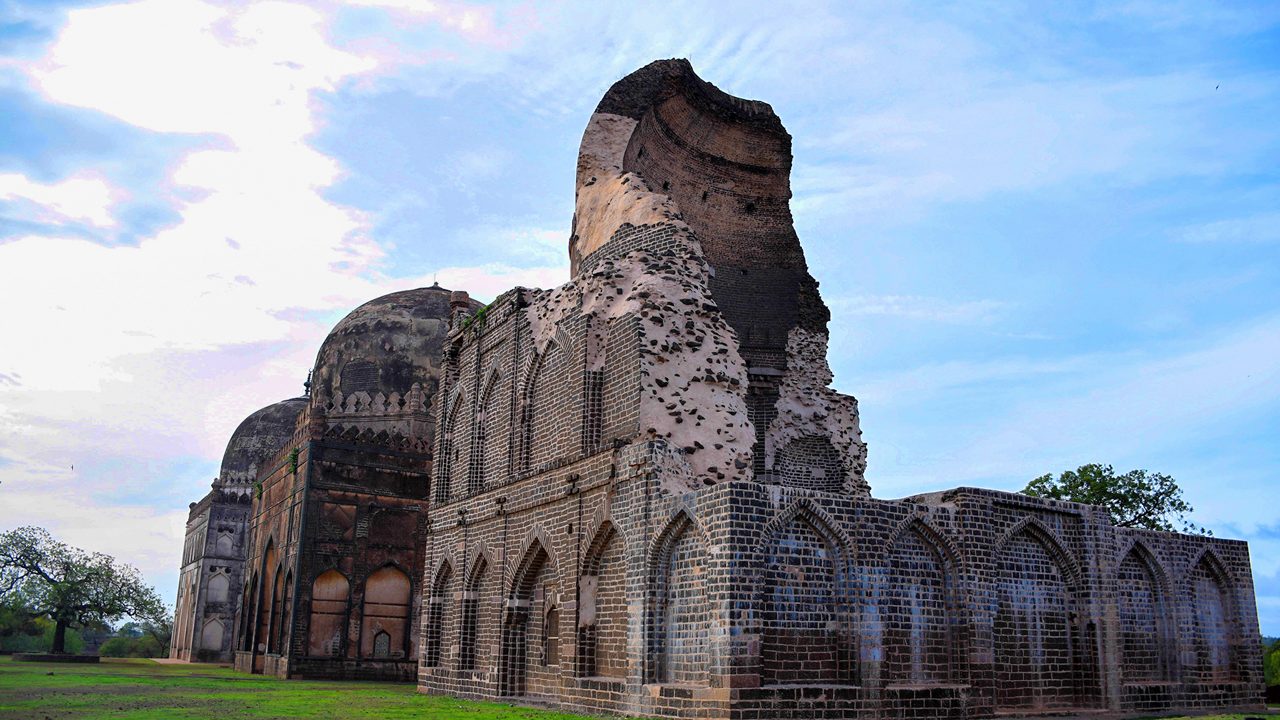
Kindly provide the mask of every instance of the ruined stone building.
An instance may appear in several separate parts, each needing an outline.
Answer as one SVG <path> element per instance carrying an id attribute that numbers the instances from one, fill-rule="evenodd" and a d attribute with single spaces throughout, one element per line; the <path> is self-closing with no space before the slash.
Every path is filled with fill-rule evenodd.
<path id="1" fill-rule="evenodd" d="M 422 534 L 420 690 L 476 698 L 524 698 L 574 709 L 676 717 L 969 718 L 1009 713 L 1258 706 L 1261 695 L 1258 630 L 1245 543 L 1116 527 L 1100 508 L 967 488 L 889 501 L 870 497 L 855 399 L 832 391 L 826 354 L 828 312 L 809 273 L 789 210 L 790 137 L 768 105 L 729 96 L 698 78 L 684 60 L 650 64 L 612 86 L 587 124 L 578 158 L 571 282 L 551 290 L 513 289 L 451 327 L 441 362 L 430 504 Z"/>
<path id="2" fill-rule="evenodd" d="M 485 307 L 437 286 L 392 294 L 366 303 L 336 325 L 317 355 L 308 397 L 288 404 L 297 419 L 254 448 L 252 481 L 237 481 L 247 530 L 223 545 L 210 497 L 193 507 L 174 654 L 196 658 L 210 614 L 206 588 L 220 566 L 239 593 L 235 628 L 224 626 L 236 598 L 217 607 L 238 669 L 287 677 L 416 679 L 422 692 L 549 703 L 571 709 L 676 717 L 967 718 L 1052 711 L 1127 711 L 1258 706 L 1262 683 L 1249 559 L 1243 542 L 1115 527 L 1100 508 L 967 487 L 890 501 L 871 497 L 856 400 L 830 389 L 828 314 L 794 229 L 790 209 L 791 139 L 768 104 L 732 97 L 698 78 L 686 61 L 661 61 L 629 75 L 609 89 L 587 124 L 578 156 L 570 282 L 552 290 L 513 288 Z"/>
<path id="3" fill-rule="evenodd" d="M 295 398 L 280 402 L 253 413 L 238 426 L 227 445 L 219 473 L 210 490 L 200 501 L 191 504 L 186 528 L 170 653 L 171 658 L 189 661 L 229 662 L 232 658 L 234 622 L 239 604 L 248 539 L 248 525 L 254 485 L 259 470 L 293 434 L 297 419 L 305 403 L 304 399 Z"/>

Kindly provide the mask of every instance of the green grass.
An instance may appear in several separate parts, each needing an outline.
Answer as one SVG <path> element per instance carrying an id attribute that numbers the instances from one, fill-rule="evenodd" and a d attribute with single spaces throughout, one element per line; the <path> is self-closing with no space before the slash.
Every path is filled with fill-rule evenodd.
<path id="1" fill-rule="evenodd" d="M 583 720 L 581 716 L 493 703 L 463 701 L 445 697 L 419 695 L 412 684 L 280 680 L 242 673 L 212 664 L 162 664 L 140 659 L 106 659 L 99 665 L 13 663 L 9 657 L 0 657 L 0 720 L 63 720 L 69 718 L 103 718 L 135 720 L 309 718 L 391 719 L 426 718 L 445 720 Z"/>
<path id="2" fill-rule="evenodd" d="M 161 664 L 142 659 L 105 659 L 97 665 L 14 663 L 7 657 L 0 657 L 0 720 L 64 720 L 70 718 L 110 718 L 116 720 L 232 720 L 276 718 L 324 718 L 392 720 L 414 718 L 438 720 L 583 720 L 583 716 L 494 703 L 465 701 L 444 697 L 418 694 L 412 684 L 282 680 L 235 672 L 230 668 L 206 664 Z M 1240 720 L 1257 715 L 1198 716 L 1195 720 Z"/>

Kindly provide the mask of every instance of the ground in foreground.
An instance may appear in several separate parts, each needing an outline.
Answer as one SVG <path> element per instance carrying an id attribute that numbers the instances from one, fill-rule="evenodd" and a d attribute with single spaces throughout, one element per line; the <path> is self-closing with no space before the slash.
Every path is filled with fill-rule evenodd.
<path id="1" fill-rule="evenodd" d="M 0 656 L 0 720 L 56 720 L 98 718 L 118 720 L 231 720 L 277 718 L 405 719 L 426 718 L 433 720 L 583 720 L 581 716 L 493 703 L 474 702 L 417 694 L 413 685 L 357 682 L 285 681 L 244 674 L 225 667 L 205 664 L 160 664 L 150 660 L 105 660 L 99 665 L 17 663 Z M 1195 720 L 1243 720 L 1257 715 L 1217 715 L 1200 717 Z"/>
<path id="2" fill-rule="evenodd" d="M 434 720 L 583 720 L 580 716 L 492 703 L 473 702 L 417 694 L 412 684 L 354 682 L 286 681 L 235 672 L 231 669 L 207 664 L 160 664 L 150 660 L 105 660 L 99 665 L 17 663 L 0 656 L 0 720 L 53 720 L 103 718 L 136 720 L 305 718 L 382 719 L 430 718 Z"/>

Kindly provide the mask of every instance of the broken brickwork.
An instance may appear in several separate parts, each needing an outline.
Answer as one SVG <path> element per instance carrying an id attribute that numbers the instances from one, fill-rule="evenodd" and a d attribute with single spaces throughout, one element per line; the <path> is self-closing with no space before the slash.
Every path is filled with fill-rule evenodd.
<path id="1" fill-rule="evenodd" d="M 572 710 L 681 718 L 972 718 L 1006 714 L 1258 708 L 1262 690 L 1256 614 L 1246 545 L 1237 541 L 1117 528 L 1099 508 L 968 487 L 891 501 L 871 498 L 856 399 L 833 391 L 827 356 L 829 313 L 807 268 L 790 212 L 791 139 L 768 104 L 731 97 L 698 78 L 686 61 L 661 61 L 616 82 L 587 123 L 579 153 L 569 283 L 550 290 L 515 288 L 483 308 L 463 294 L 434 287 L 395 293 L 364 304 L 336 326 L 319 351 L 305 405 L 249 471 L 237 511 L 246 531 L 229 546 L 243 562 L 238 589 L 234 633 L 236 667 L 280 676 L 417 680 L 422 692 L 553 704 Z M 218 578 L 215 507 L 212 495 L 192 510 L 183 587 L 202 588 Z M 195 590 L 180 593 L 174 655 L 191 659 L 203 601 Z"/>
<path id="2" fill-rule="evenodd" d="M 855 399 L 830 390 L 825 307 L 809 274 L 789 214 L 790 139 L 768 105 L 731 97 L 698 79 L 683 60 L 650 64 L 612 87 L 588 123 L 579 155 L 570 283 L 552 290 L 513 289 L 478 313 L 455 313 L 441 362 L 433 488 L 423 536 L 419 689 L 473 698 L 526 700 L 574 709 L 675 717 L 967 718 L 1020 713 L 1258 707 L 1261 690 L 1256 618 L 1246 545 L 1236 541 L 1116 528 L 1098 508 L 969 488 L 896 500 L 870 498 Z"/>

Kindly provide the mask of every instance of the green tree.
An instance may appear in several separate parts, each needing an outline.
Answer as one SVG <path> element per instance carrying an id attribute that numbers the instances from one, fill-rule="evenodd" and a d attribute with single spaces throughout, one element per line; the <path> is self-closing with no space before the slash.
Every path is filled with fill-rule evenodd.
<path id="1" fill-rule="evenodd" d="M 1280 639 L 1276 639 L 1271 641 L 1269 645 L 1264 643 L 1264 665 L 1265 685 L 1270 686 L 1280 685 Z"/>
<path id="2" fill-rule="evenodd" d="M 55 627 L 50 651 L 58 654 L 67 651 L 67 630 L 113 622 L 125 616 L 160 621 L 167 615 L 164 606 L 155 590 L 143 583 L 138 570 L 103 553 L 90 553 L 55 540 L 43 528 L 23 527 L 0 534 L 0 603 L 27 608 L 32 616 L 48 618 Z"/>
<path id="3" fill-rule="evenodd" d="M 1140 469 L 1117 475 L 1111 465 L 1086 464 L 1073 471 L 1065 471 L 1055 478 L 1049 473 L 1031 481 L 1022 492 L 1030 496 L 1063 500 L 1099 506 L 1107 510 L 1115 525 L 1173 532 L 1180 526 L 1184 532 L 1211 535 L 1209 531 L 1190 522 L 1187 516 L 1195 509 L 1184 500 L 1182 491 L 1172 476 Z"/>

